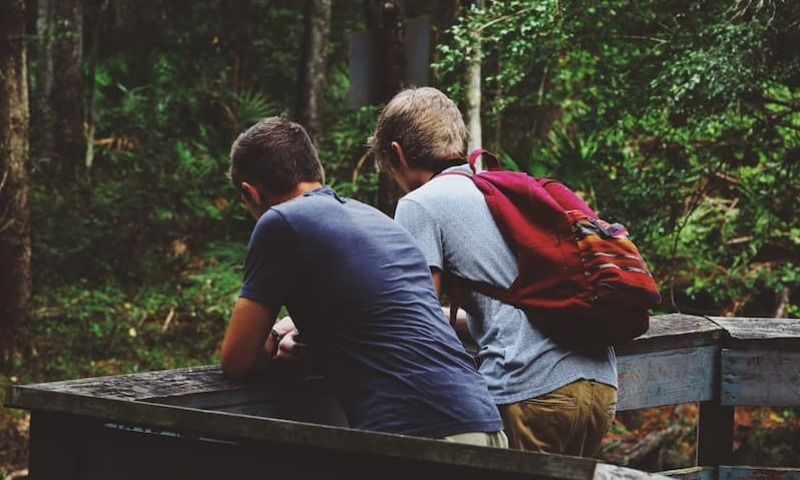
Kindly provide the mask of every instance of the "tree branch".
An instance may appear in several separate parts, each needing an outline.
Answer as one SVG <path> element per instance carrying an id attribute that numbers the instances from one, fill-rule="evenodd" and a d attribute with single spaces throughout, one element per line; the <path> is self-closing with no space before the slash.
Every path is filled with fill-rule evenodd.
<path id="1" fill-rule="evenodd" d="M 800 111 L 800 104 L 796 104 L 782 100 L 774 98 L 761 94 L 760 99 L 766 103 L 771 104 L 779 105 L 788 108 L 792 111 Z"/>
<path id="2" fill-rule="evenodd" d="M 632 39 L 641 40 L 646 40 L 654 42 L 661 45 L 668 43 L 668 41 L 657 37 L 644 36 L 636 35 L 622 35 L 620 36 L 613 36 L 612 38 Z"/>
<path id="3" fill-rule="evenodd" d="M 496 24 L 507 20 L 515 17 L 522 14 L 535 9 L 537 7 L 535 6 L 524 8 L 518 11 L 511 14 L 496 18 L 477 28 L 477 32 L 481 32 L 485 29 Z"/>

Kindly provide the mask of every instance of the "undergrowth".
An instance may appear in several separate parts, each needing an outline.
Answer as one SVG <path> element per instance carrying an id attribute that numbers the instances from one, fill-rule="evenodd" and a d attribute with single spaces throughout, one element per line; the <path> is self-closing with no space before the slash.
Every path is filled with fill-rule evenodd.
<path id="1" fill-rule="evenodd" d="M 10 371 L 0 375 L 0 398 L 4 398 L 8 385 L 36 383 L 213 364 L 218 362 L 218 349 L 241 282 L 245 245 L 239 241 L 223 245 L 210 245 L 202 254 L 186 259 L 182 267 L 173 274 L 165 270 L 162 282 L 127 283 L 110 281 L 100 285 L 84 282 L 49 288 L 33 295 L 28 322 L 16 330 Z M 0 411 L 0 479 L 27 466 L 28 412 L 2 407 Z"/>

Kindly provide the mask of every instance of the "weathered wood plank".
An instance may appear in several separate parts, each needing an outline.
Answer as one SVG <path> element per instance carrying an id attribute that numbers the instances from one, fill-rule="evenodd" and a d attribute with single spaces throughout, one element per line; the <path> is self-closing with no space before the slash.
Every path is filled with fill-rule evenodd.
<path id="1" fill-rule="evenodd" d="M 719 466 L 719 480 L 800 480 L 800 469 L 796 468 L 778 468 L 756 467 L 726 466 Z"/>
<path id="2" fill-rule="evenodd" d="M 649 473 L 615 465 L 605 464 L 598 464 L 595 473 L 593 480 L 629 479 L 670 480 L 670 477 L 667 477 L 658 473 Z"/>
<path id="3" fill-rule="evenodd" d="M 717 324 L 703 317 L 680 314 L 669 314 L 665 315 L 650 317 L 650 327 L 646 333 L 629 343 L 616 348 L 618 355 L 622 355 L 670 349 L 675 349 L 714 344 L 718 343 L 724 334 L 724 330 Z"/>
<path id="4" fill-rule="evenodd" d="M 310 375 L 297 377 L 284 375 L 274 375 L 256 382 L 238 383 L 225 379 L 218 366 L 195 369 L 183 369 L 115 377 L 105 377 L 53 383 L 21 386 L 7 391 L 6 407 L 31 409 L 40 403 L 36 397 L 42 396 L 45 402 L 55 402 L 52 406 L 66 413 L 72 412 L 79 413 L 78 406 L 86 396 L 91 397 L 154 403 L 206 410 L 211 410 L 343 427 L 349 426 L 337 400 L 324 379 Z M 171 380 L 176 380 L 175 385 L 170 385 Z"/>
<path id="5" fill-rule="evenodd" d="M 61 392 L 78 395 L 133 400 L 147 398 L 175 396 L 215 391 L 232 391 L 252 389 L 252 384 L 234 382 L 224 377 L 218 365 L 213 365 L 124 375 L 88 378 L 28 385 L 27 387 L 42 391 Z"/>
<path id="6" fill-rule="evenodd" d="M 721 401 L 724 405 L 739 406 L 800 406 L 800 351 L 770 350 L 741 350 L 723 349 L 721 359 Z"/>
<path id="7" fill-rule="evenodd" d="M 275 375 L 257 382 L 251 382 L 248 386 L 228 384 L 220 381 L 219 388 L 229 388 L 233 385 L 234 390 L 227 389 L 195 392 L 179 390 L 172 392 L 167 396 L 141 398 L 142 401 L 207 410 L 214 410 L 256 416 L 285 419 L 318 424 L 347 427 L 347 422 L 343 412 L 327 381 L 320 376 L 308 374 L 296 376 Z"/>
<path id="8" fill-rule="evenodd" d="M 657 472 L 662 475 L 683 480 L 717 480 L 717 469 L 712 467 L 692 467 L 688 468 Z"/>
<path id="9" fill-rule="evenodd" d="M 604 465 L 592 460 L 561 456 L 462 445 L 426 440 L 419 441 L 419 450 L 429 450 L 431 446 L 446 445 L 448 450 L 459 450 L 464 461 L 458 465 L 424 456 L 395 456 L 377 455 L 363 450 L 341 451 L 288 444 L 277 441 L 267 444 L 248 442 L 230 442 L 138 428 L 102 425 L 101 421 L 71 416 L 60 419 L 49 416 L 52 425 L 78 425 L 83 434 L 80 449 L 67 449 L 73 457 L 66 465 L 43 465 L 38 462 L 32 470 L 40 472 L 36 478 L 57 478 L 98 480 L 191 478 L 196 479 L 244 479 L 267 478 L 315 479 L 324 480 L 343 478 L 355 480 L 406 480 L 410 478 L 458 478 L 462 480 L 544 480 L 577 479 L 592 480 L 623 479 L 664 480 L 668 478 L 624 468 Z M 500 471 L 483 460 L 495 454 L 512 459 L 512 464 Z"/>
<path id="10" fill-rule="evenodd" d="M 800 319 L 747 318 L 708 317 L 709 319 L 726 330 L 728 338 L 727 346 L 738 349 L 748 348 L 767 349 L 800 350 Z"/>
<path id="11" fill-rule="evenodd" d="M 712 345 L 699 347 L 623 356 L 618 357 L 618 376 L 619 382 L 618 411 L 628 410 L 709 400 L 714 398 L 714 388 L 715 358 L 719 347 Z"/>
<path id="12" fill-rule="evenodd" d="M 236 382 L 224 377 L 218 365 L 196 367 L 104 377 L 70 380 L 30 385 L 40 390 L 59 391 L 81 395 L 133 400 L 158 399 L 164 403 L 171 403 L 200 408 L 226 408 L 245 398 L 274 389 L 278 381 L 283 389 L 303 383 L 311 384 L 321 379 L 315 373 L 294 369 L 277 369 L 269 373 L 269 378 L 259 382 Z M 690 347 L 715 343 L 723 331 L 720 327 L 704 318 L 678 314 L 652 317 L 650 330 L 630 344 L 617 348 L 619 356 L 639 352 Z M 327 386 L 320 386 L 320 391 L 326 390 Z"/>
<path id="13" fill-rule="evenodd" d="M 410 478 L 441 478 L 452 474 L 472 480 L 539 478 L 546 479 L 551 477 L 535 473 L 511 472 L 499 473 L 490 468 L 484 469 L 409 458 L 389 458 L 359 451 L 335 452 L 330 450 L 275 443 L 268 445 L 257 443 L 230 443 L 182 436 L 151 434 L 122 429 L 114 430 L 106 429 L 95 443 L 94 457 L 91 463 L 91 478 L 103 479 L 136 478 L 159 479 L 189 478 L 196 479 L 245 479 L 266 478 L 317 479 L 347 478 L 357 480 L 386 479 L 406 480 Z"/>
<path id="14" fill-rule="evenodd" d="M 217 441 L 299 448 L 387 459 L 399 459 L 447 464 L 453 467 L 493 471 L 500 478 L 510 475 L 535 472 L 542 477 L 582 480 L 593 478 L 596 460 L 472 446 L 412 437 L 375 433 L 327 426 L 193 409 L 135 401 L 70 395 L 62 392 L 41 392 L 27 399 L 18 399 L 30 406 L 34 416 L 45 410 L 51 412 L 72 413 L 92 420 L 121 425 L 140 426 L 164 432 L 175 432 L 174 436 L 201 437 Z M 65 401 L 64 397 L 77 397 L 75 401 Z M 20 389 L 22 396 L 27 393 Z"/>
<path id="15" fill-rule="evenodd" d="M 353 456 L 361 463 L 367 461 L 384 466 L 412 462 L 425 472 L 446 466 L 464 473 L 463 478 L 547 478 L 571 480 L 586 480 L 597 478 L 595 468 L 600 463 L 592 459 L 464 445 L 419 438 L 368 432 L 272 419 L 245 416 L 126 400 L 79 396 L 57 392 L 41 392 L 26 403 L 33 404 L 33 418 L 43 413 L 40 409 L 46 406 L 49 410 L 43 417 L 56 426 L 64 422 L 53 422 L 55 411 L 67 409 L 81 415 L 61 414 L 71 426 L 80 419 L 88 425 L 81 430 L 104 437 L 85 452 L 94 459 L 100 449 L 112 458 L 117 455 L 121 462 L 148 462 L 142 455 L 126 456 L 137 450 L 112 447 L 119 440 L 108 436 L 122 435 L 127 442 L 135 432 L 136 448 L 147 450 L 166 443 L 176 445 L 177 451 L 155 448 L 152 455 L 160 462 L 171 462 L 171 458 L 179 458 L 182 451 L 197 453 L 196 445 L 184 448 L 182 443 L 172 444 L 173 439 L 202 439 L 213 444 L 226 445 L 234 443 L 269 449 L 299 449 L 308 453 L 308 460 L 346 456 Z M 628 478 L 652 478 L 649 474 L 626 469 L 611 471 Z M 89 466 L 107 474 L 111 464 Z M 64 402 L 56 399 L 71 396 L 79 397 L 77 403 Z M 221 456 L 208 454 L 216 462 L 226 463 Z M 101 460 L 79 459 L 77 463 L 96 462 Z M 262 468 L 277 463 L 273 462 L 262 461 Z M 619 478 L 606 471 L 604 478 Z M 296 478 L 331 478 L 322 476 L 300 477 Z M 216 450 L 204 443 L 204 450 Z M 365 474 L 350 478 L 370 478 Z M 174 464 L 168 463 L 168 468 L 175 468 Z M 382 478 L 401 478 L 392 476 Z"/>

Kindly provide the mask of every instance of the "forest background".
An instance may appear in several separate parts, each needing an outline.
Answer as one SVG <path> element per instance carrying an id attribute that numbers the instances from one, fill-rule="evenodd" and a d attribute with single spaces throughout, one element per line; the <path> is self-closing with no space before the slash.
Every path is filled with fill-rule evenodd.
<path id="1" fill-rule="evenodd" d="M 238 0 L 218 1 L 0 0 L 0 69 L 2 73 L 0 185 L 0 394 L 9 385 L 217 363 L 218 348 L 241 278 L 243 256 L 252 222 L 225 176 L 231 142 L 240 131 L 267 115 L 284 115 L 309 127 L 334 190 L 391 211 L 400 191 L 376 167 L 365 146 L 382 103 L 401 87 L 414 83 L 407 72 L 418 58 L 426 60 L 424 78 L 459 101 L 474 135 L 514 169 L 557 177 L 581 193 L 606 219 L 626 223 L 659 282 L 665 301 L 658 313 L 800 318 L 800 228 L 796 212 L 800 212 L 800 1 L 609 0 L 473 1 Z M 643 469 L 662 470 L 692 465 L 697 406 L 682 406 L 619 415 L 600 452 L 603 458 Z M 776 409 L 737 410 L 737 454 L 741 463 L 800 467 L 800 411 Z M 25 467 L 28 418 L 25 412 L 0 409 L 0 476 Z M 373 49 L 370 82 L 352 73 L 359 65 L 353 36 L 365 35 Z M 428 27 L 422 50 L 405 36 L 420 24 Z M 644 439 L 662 439 L 643 452 Z"/>

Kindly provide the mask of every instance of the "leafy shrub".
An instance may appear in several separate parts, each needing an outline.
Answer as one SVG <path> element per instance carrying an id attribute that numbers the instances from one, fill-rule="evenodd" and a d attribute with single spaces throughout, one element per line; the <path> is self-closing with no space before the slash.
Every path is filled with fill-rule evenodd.
<path id="1" fill-rule="evenodd" d="M 85 280 L 50 289 L 34 297 L 31 319 L 24 334 L 29 339 L 24 372 L 37 381 L 53 380 L 154 370 L 218 362 L 217 351 L 241 282 L 245 242 L 237 241 L 226 244 L 210 245 L 205 251 L 189 260 L 186 268 L 161 282 L 134 286 L 117 283 L 94 284 Z"/>

